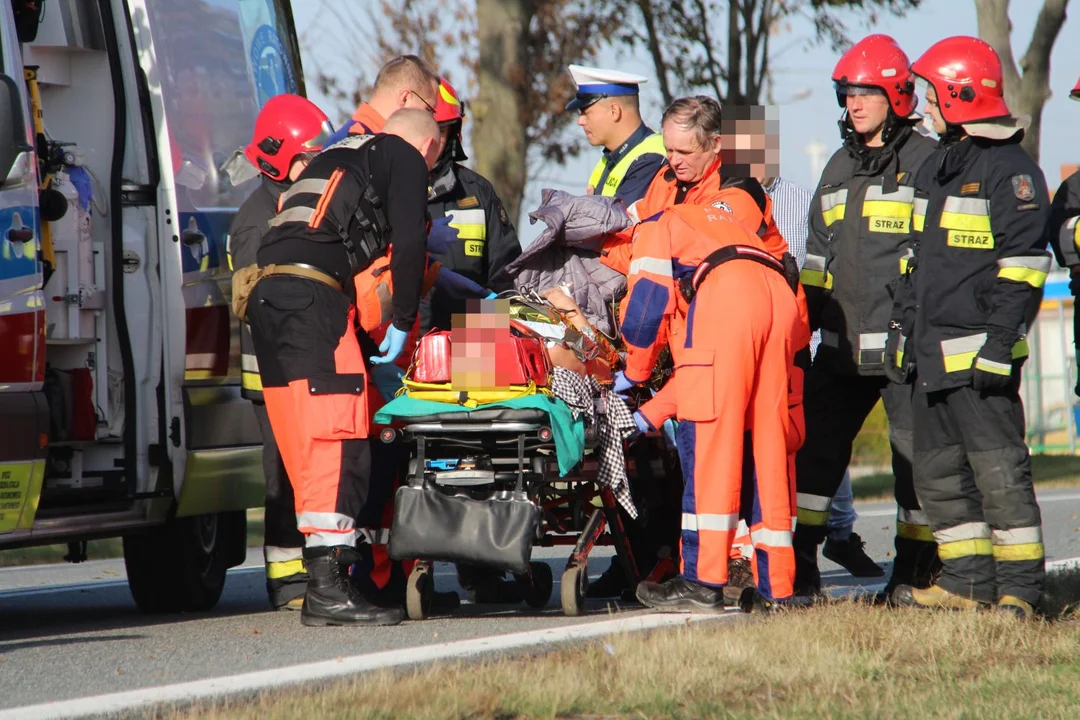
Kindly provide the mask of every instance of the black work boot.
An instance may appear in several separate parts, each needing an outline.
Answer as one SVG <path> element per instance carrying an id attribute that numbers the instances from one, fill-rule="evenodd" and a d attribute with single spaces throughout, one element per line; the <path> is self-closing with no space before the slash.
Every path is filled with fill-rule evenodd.
<path id="1" fill-rule="evenodd" d="M 933 586 L 942 570 L 942 563 L 938 557 L 936 543 L 899 537 L 895 537 L 896 554 L 890 578 L 882 594 L 884 600 L 892 598 L 894 590 L 901 586 L 910 586 L 917 589 L 924 589 Z"/>
<path id="2" fill-rule="evenodd" d="M 830 538 L 826 540 L 821 555 L 846 569 L 852 576 L 860 578 L 879 577 L 884 576 L 884 570 L 873 561 L 864 551 L 865 544 L 857 533 L 851 532 L 847 539 L 841 541 Z"/>
<path id="3" fill-rule="evenodd" d="M 724 610 L 724 596 L 722 590 L 709 587 L 679 576 L 663 583 L 641 582 L 636 589 L 636 597 L 642 604 L 661 611 L 672 612 L 692 612 L 697 611 L 720 612 Z"/>
<path id="4" fill-rule="evenodd" d="M 404 619 L 406 613 L 400 608 L 380 608 L 366 600 L 349 576 L 349 567 L 361 557 L 354 548 L 349 546 L 304 548 L 304 560 L 310 577 L 301 612 L 301 623 L 308 626 L 349 625 L 397 625 Z"/>
<path id="5" fill-rule="evenodd" d="M 590 582 L 586 590 L 586 597 L 595 599 L 620 598 L 626 590 L 630 589 L 630 584 L 618 558 L 612 558 L 609 568 L 594 582 Z"/>
<path id="6" fill-rule="evenodd" d="M 818 564 L 818 548 L 826 536 L 826 528 L 822 526 L 812 526 L 798 523 L 793 534 L 793 546 L 795 561 L 795 572 L 794 591 L 797 596 L 815 596 L 821 594 L 821 579 Z"/>

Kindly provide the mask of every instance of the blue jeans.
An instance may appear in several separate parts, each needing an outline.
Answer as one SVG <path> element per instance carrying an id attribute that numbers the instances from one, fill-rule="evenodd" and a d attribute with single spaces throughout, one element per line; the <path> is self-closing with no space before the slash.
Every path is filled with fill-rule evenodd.
<path id="1" fill-rule="evenodd" d="M 832 501 L 829 518 L 827 522 L 828 534 L 829 539 L 836 541 L 846 541 L 850 535 L 858 515 L 853 506 L 853 496 L 850 473 L 846 471 L 843 480 Z"/>

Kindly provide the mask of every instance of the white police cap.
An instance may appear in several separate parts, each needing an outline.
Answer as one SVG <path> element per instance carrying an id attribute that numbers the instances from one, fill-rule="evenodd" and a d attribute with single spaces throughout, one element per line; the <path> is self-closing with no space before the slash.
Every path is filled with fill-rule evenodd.
<path id="1" fill-rule="evenodd" d="M 566 110 L 574 110 L 586 108 L 603 97 L 625 96 L 638 95 L 640 84 L 648 81 L 648 77 L 617 71 L 573 65 L 569 65 L 569 71 L 577 87 L 577 93 L 574 99 L 566 106 Z"/>

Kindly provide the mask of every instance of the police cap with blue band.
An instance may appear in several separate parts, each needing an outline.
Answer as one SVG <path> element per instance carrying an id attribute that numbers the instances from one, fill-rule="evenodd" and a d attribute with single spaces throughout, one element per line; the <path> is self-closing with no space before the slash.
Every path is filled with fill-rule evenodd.
<path id="1" fill-rule="evenodd" d="M 647 77 L 611 70 L 570 65 L 568 69 L 577 87 L 577 95 L 566 105 L 566 110 L 583 110 L 604 97 L 630 96 L 639 95 L 639 85 L 648 81 Z"/>

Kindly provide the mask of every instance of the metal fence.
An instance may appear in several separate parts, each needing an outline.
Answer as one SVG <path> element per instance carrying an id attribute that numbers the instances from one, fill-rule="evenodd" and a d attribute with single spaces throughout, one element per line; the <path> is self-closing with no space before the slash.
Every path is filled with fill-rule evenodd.
<path id="1" fill-rule="evenodd" d="M 1073 391 L 1077 376 L 1077 366 L 1073 328 L 1074 301 L 1068 290 L 1068 274 L 1064 271 L 1056 271 L 1048 280 L 1038 318 L 1029 332 L 1028 339 L 1030 356 L 1024 367 L 1021 393 L 1025 408 L 1028 443 L 1032 453 L 1077 454 L 1078 404 Z"/>

